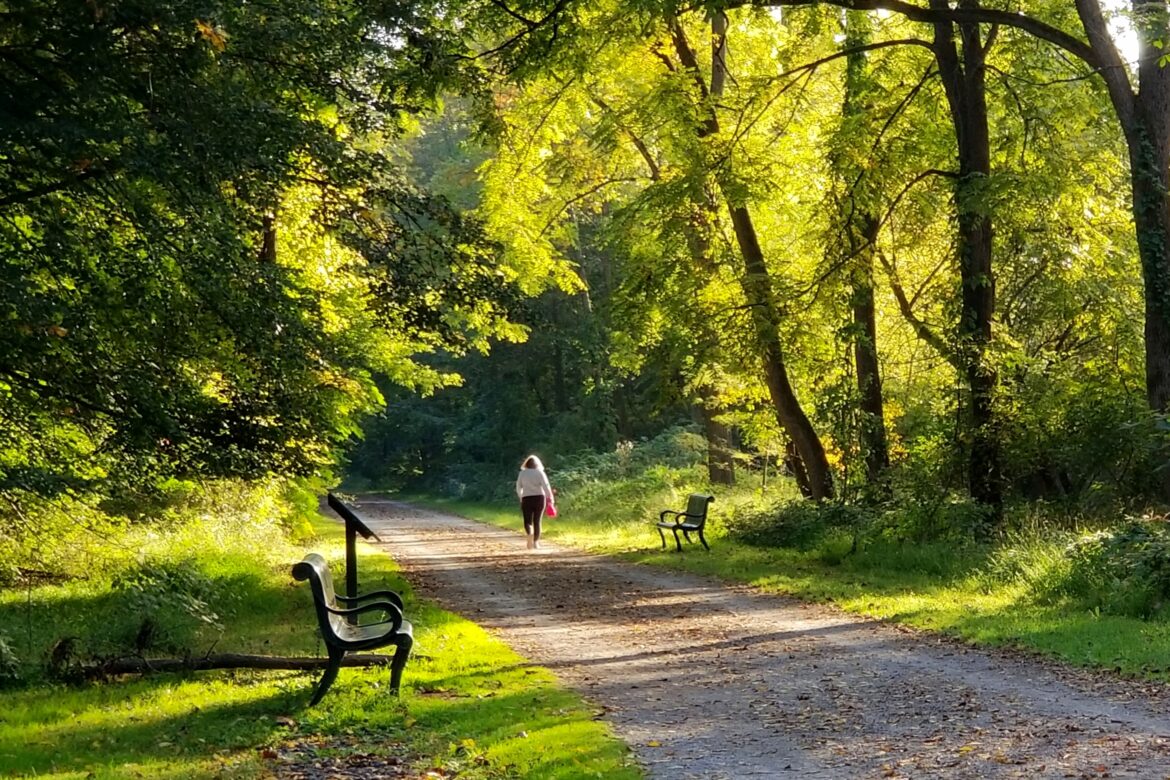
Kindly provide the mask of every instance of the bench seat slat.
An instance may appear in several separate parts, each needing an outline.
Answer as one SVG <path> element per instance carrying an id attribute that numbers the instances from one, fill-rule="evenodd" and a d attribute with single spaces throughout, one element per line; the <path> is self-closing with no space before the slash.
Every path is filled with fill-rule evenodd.
<path id="1" fill-rule="evenodd" d="M 366 644 L 371 641 L 379 641 L 387 635 L 387 624 L 378 623 L 363 625 L 353 625 L 341 618 L 335 617 L 331 620 L 332 628 L 340 644 L 353 644 L 355 647 L 345 649 L 350 650 L 367 649 Z M 413 636 L 413 630 L 411 624 L 404 620 L 395 633 Z"/>

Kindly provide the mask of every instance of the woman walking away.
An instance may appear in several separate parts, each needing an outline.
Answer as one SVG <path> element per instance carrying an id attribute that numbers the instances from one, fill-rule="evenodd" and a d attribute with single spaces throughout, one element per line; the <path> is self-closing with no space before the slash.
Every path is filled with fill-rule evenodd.
<path id="1" fill-rule="evenodd" d="M 523 463 L 516 482 L 516 491 L 520 501 L 528 549 L 538 548 L 541 529 L 541 521 L 545 511 L 546 500 L 551 506 L 553 502 L 553 493 L 540 459 L 532 454 Z"/>

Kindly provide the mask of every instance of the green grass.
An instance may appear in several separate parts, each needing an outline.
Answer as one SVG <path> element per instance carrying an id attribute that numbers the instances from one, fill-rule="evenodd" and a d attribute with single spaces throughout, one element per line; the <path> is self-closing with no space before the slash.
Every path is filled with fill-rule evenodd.
<path id="1" fill-rule="evenodd" d="M 237 671 L 158 675 L 68 687 L 40 679 L 26 666 L 28 685 L 0 693 L 0 775 L 62 778 L 247 778 L 264 776 L 270 758 L 290 745 L 316 745 L 321 752 L 395 753 L 420 769 L 437 768 L 469 778 L 641 778 L 627 751 L 578 696 L 560 687 L 551 673 L 526 661 L 474 624 L 414 597 L 388 557 L 364 546 L 359 549 L 363 589 L 389 586 L 403 593 L 416 633 L 415 655 L 407 667 L 400 699 L 388 694 L 389 670 L 343 669 L 334 687 L 315 709 L 305 707 L 320 673 Z M 222 634 L 209 626 L 178 628 L 166 641 L 182 637 L 194 652 L 237 651 L 277 654 L 321 654 L 307 588 L 291 579 L 287 569 L 304 551 L 277 543 L 251 557 L 209 550 L 199 560 L 199 570 L 223 596 L 209 604 L 224 626 Z M 54 639 L 66 634 L 87 639 L 87 649 L 108 647 L 138 621 L 127 619 L 125 597 L 98 580 L 36 587 L 26 591 L 0 590 L 0 621 L 14 650 L 26 660 L 43 657 Z M 321 536 L 307 545 L 338 564 L 344 558 L 340 525 L 322 519 L 316 526 Z"/>
<path id="2" fill-rule="evenodd" d="M 681 506 L 679 493 L 643 495 L 638 502 L 612 501 L 603 508 L 576 508 L 567 496 L 559 504 L 561 515 L 545 522 L 543 534 L 548 540 L 645 564 L 702 574 L 812 601 L 833 603 L 850 612 L 950 635 L 974 643 L 1035 652 L 1080 666 L 1110 669 L 1126 676 L 1170 680 L 1170 625 L 1164 621 L 1113 616 L 1069 602 L 1037 599 L 1034 589 L 1023 582 L 986 576 L 989 549 L 885 543 L 873 545 L 857 555 L 829 555 L 818 549 L 806 551 L 748 546 L 727 538 L 719 517 L 751 499 L 750 492 L 742 489 L 719 494 L 711 512 L 708 537 L 713 549 L 708 555 L 699 545 L 686 545 L 684 554 L 673 553 L 673 542 L 667 534 L 669 549 L 663 552 L 647 506 Z M 516 508 L 415 496 L 404 497 L 502 527 L 520 528 Z M 1060 543 L 1031 540 L 1032 545 Z"/>

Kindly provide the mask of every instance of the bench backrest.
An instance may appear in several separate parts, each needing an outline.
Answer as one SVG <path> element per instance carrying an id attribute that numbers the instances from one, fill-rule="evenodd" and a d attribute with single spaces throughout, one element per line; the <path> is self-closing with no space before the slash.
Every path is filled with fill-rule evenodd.
<path id="1" fill-rule="evenodd" d="M 714 501 L 714 497 L 710 495 L 696 493 L 689 496 L 686 510 L 686 514 L 696 521 L 701 522 L 705 521 L 709 504 Z"/>
<path id="2" fill-rule="evenodd" d="M 299 581 L 309 581 L 315 599 L 319 598 L 325 603 L 331 606 L 336 606 L 335 593 L 330 570 L 327 561 L 319 553 L 308 553 L 302 561 L 294 565 L 292 571 L 293 577 Z"/>
<path id="3" fill-rule="evenodd" d="M 309 582 L 320 626 L 323 632 L 329 631 L 336 635 L 344 629 L 346 623 L 340 616 L 333 614 L 327 608 L 337 608 L 337 602 L 328 563 L 322 556 L 316 553 L 308 553 L 304 559 L 293 566 L 292 573 L 295 579 Z"/>

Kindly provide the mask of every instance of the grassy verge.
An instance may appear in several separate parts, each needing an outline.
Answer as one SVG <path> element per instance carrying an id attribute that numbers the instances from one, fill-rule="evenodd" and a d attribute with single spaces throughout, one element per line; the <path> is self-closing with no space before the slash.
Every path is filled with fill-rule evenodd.
<path id="1" fill-rule="evenodd" d="M 1015 576 L 992 576 L 992 559 L 1040 557 L 1057 552 L 1061 540 L 1019 539 L 997 548 L 960 548 L 939 544 L 881 543 L 869 545 L 856 554 L 827 554 L 825 549 L 804 550 L 754 547 L 729 539 L 719 519 L 754 500 L 749 490 L 720 492 L 713 507 L 708 536 L 713 550 L 708 554 L 695 544 L 681 554 L 659 550 L 660 541 L 651 521 L 656 515 L 649 507 L 682 507 L 686 485 L 641 495 L 637 501 L 617 500 L 577 507 L 568 495 L 559 502 L 560 516 L 545 523 L 544 536 L 557 542 L 642 563 L 708 575 L 814 601 L 831 602 L 851 612 L 955 636 L 971 642 L 1038 652 L 1076 665 L 1110 669 L 1127 676 L 1170 680 L 1170 625 L 1163 619 L 1146 620 L 1109 614 L 1066 600 L 1037 598 L 1035 584 Z M 404 498 L 504 527 L 520 528 L 516 507 L 446 500 L 415 495 Z"/>
<path id="2" fill-rule="evenodd" d="M 67 686 L 36 679 L 0 693 L 0 775 L 64 778 L 260 778 L 293 749 L 305 755 L 394 755 L 418 771 L 470 778 L 640 778 L 625 746 L 613 738 L 579 697 L 560 688 L 549 671 L 533 666 L 471 622 L 413 598 L 388 557 L 365 547 L 361 551 L 363 588 L 389 586 L 403 593 L 416 631 L 415 656 L 407 667 L 401 699 L 388 695 L 389 670 L 342 670 L 335 686 L 316 709 L 305 708 L 319 673 L 267 672 L 205 672 Z M 186 558 L 186 574 L 153 577 L 151 584 L 212 582 L 208 597 L 194 613 L 205 625 L 186 636 L 192 652 L 237 651 L 276 654 L 320 654 L 307 588 L 292 581 L 287 568 L 304 550 L 276 543 L 278 554 L 257 548 L 251 557 L 205 545 L 205 551 Z M 142 609 L 142 591 L 91 579 L 0 592 L 0 619 L 12 648 L 27 658 L 42 658 L 64 633 L 81 638 L 121 630 L 127 610 Z M 317 537 L 307 545 L 338 564 L 344 557 L 340 526 L 324 519 L 316 522 Z"/>

